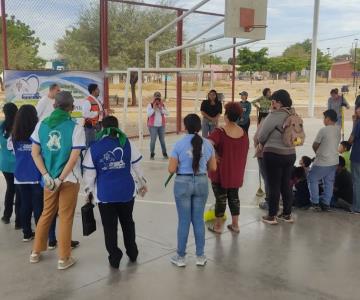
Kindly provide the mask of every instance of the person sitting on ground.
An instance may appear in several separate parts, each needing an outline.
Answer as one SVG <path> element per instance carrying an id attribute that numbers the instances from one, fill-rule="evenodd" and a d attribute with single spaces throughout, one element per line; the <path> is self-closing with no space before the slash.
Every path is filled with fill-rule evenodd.
<path id="1" fill-rule="evenodd" d="M 337 113 L 331 109 L 324 112 L 324 123 L 325 127 L 321 128 L 318 133 L 313 144 L 313 149 L 316 155 L 315 160 L 308 174 L 308 182 L 313 211 L 328 211 L 333 193 L 333 187 L 336 169 L 338 162 L 338 146 L 341 138 L 340 127 L 336 126 L 337 118 Z M 324 192 L 322 196 L 322 200 L 320 203 L 319 186 L 320 179 L 323 183 Z"/>
<path id="2" fill-rule="evenodd" d="M 350 156 L 351 144 L 347 141 L 342 141 L 339 146 L 338 151 L 343 158 L 344 158 L 345 162 L 345 166 L 349 173 L 350 172 L 351 174 L 351 167 Z"/>
<path id="3" fill-rule="evenodd" d="M 258 124 L 260 124 L 261 120 L 265 118 L 266 118 L 270 111 L 271 107 L 271 102 L 270 98 L 271 96 L 271 92 L 270 88 L 265 88 L 262 92 L 263 95 L 260 97 L 256 99 L 251 102 L 253 106 L 257 109 L 258 113 Z"/>
<path id="4" fill-rule="evenodd" d="M 352 210 L 351 208 L 353 200 L 353 184 L 352 180 L 351 175 L 347 170 L 345 165 L 346 165 L 345 159 L 341 156 L 339 156 L 339 163 L 337 167 L 336 172 L 333 192 L 333 196 L 331 204 L 334 207 L 343 209 L 351 212 Z"/>
<path id="5" fill-rule="evenodd" d="M 215 148 L 217 156 L 218 163 L 216 172 L 210 172 L 209 174 L 212 184 L 213 191 L 216 199 L 215 210 L 215 214 L 216 218 L 215 223 L 210 225 L 208 229 L 216 233 L 222 233 L 223 221 L 227 201 L 229 206 L 232 217 L 232 223 L 226 227 L 232 232 L 239 233 L 239 219 L 240 211 L 239 188 L 242 187 L 246 164 L 249 145 L 249 140 L 245 130 L 236 124 L 236 121 L 241 118 L 242 110 L 241 106 L 237 103 L 229 103 L 225 104 L 225 112 L 224 116 L 225 126 L 222 128 L 217 128 L 208 138 Z"/>
<path id="6" fill-rule="evenodd" d="M 154 161 L 155 155 L 155 145 L 158 136 L 160 143 L 161 147 L 163 156 L 164 159 L 168 159 L 168 156 L 165 141 L 165 132 L 166 118 L 169 114 L 166 108 L 164 103 L 161 98 L 161 92 L 154 92 L 154 99 L 152 103 L 149 103 L 147 107 L 148 127 L 150 134 L 150 159 Z"/>
<path id="7" fill-rule="evenodd" d="M 310 169 L 310 167 L 312 163 L 312 159 L 310 157 L 306 156 L 302 156 L 302 157 L 299 162 L 300 168 L 301 166 L 304 170 L 307 177 L 308 174 Z"/>
<path id="8" fill-rule="evenodd" d="M 143 196 L 147 191 L 141 165 L 142 156 L 136 147 L 119 128 L 117 117 L 112 116 L 108 116 L 104 118 L 102 123 L 103 129 L 98 135 L 100 139 L 92 145 L 86 154 L 83 162 L 84 174 L 84 179 L 86 183 L 86 192 L 92 195 L 98 204 L 102 222 L 104 228 L 105 244 L 107 250 L 109 254 L 108 259 L 111 267 L 118 269 L 123 254 L 117 243 L 118 237 L 118 219 L 121 224 L 126 252 L 131 262 L 137 261 L 138 251 L 136 242 L 135 225 L 133 219 L 133 214 L 134 202 L 136 194 L 136 186 L 135 181 L 140 182 L 139 190 Z"/>
<path id="9" fill-rule="evenodd" d="M 30 257 L 30 263 L 38 263 L 40 260 L 40 252 L 47 250 L 47 244 L 49 229 L 57 212 L 59 217 L 59 242 L 58 255 L 59 257 L 57 269 L 63 270 L 72 266 L 76 261 L 71 255 L 71 241 L 73 221 L 80 185 L 80 151 L 86 148 L 85 133 L 83 127 L 72 120 L 70 114 L 74 107 L 74 100 L 70 92 L 65 91 L 58 93 L 55 97 L 55 110 L 48 118 L 38 123 L 31 137 L 32 143 L 32 156 L 37 167 L 42 175 L 45 187 L 44 192 L 44 207 L 36 228 L 35 235 L 35 240 Z"/>
<path id="10" fill-rule="evenodd" d="M 199 116 L 195 114 L 189 114 L 184 119 L 184 124 L 187 134 L 175 143 L 169 162 L 168 171 L 172 174 L 177 173 L 174 185 L 174 192 L 175 200 L 178 216 L 177 243 L 177 253 L 171 259 L 171 263 L 179 267 L 186 267 L 186 248 L 189 232 L 191 222 L 192 223 L 194 232 L 196 248 L 196 265 L 203 266 L 207 263 L 207 259 L 204 253 L 205 237 L 204 211 L 208 195 L 208 184 L 207 171 L 216 171 L 216 161 L 214 149 L 210 142 L 202 137 L 198 134 L 201 129 L 201 120 Z"/>
<path id="11" fill-rule="evenodd" d="M 239 120 L 237 120 L 237 124 L 244 129 L 247 135 L 250 125 L 251 104 L 248 100 L 248 93 L 245 91 L 244 91 L 239 94 L 241 96 L 241 100 L 239 103 L 241 107 L 243 112 Z"/>
<path id="12" fill-rule="evenodd" d="M 206 138 L 207 138 L 210 133 L 218 126 L 218 122 L 219 118 L 222 113 L 222 104 L 218 97 L 218 93 L 214 90 L 210 90 L 208 94 L 208 99 L 203 101 L 202 101 L 200 110 L 203 118 L 202 121 L 202 136 Z"/>
<path id="13" fill-rule="evenodd" d="M 328 100 L 328 110 L 332 109 L 333 110 L 336 112 L 337 116 L 337 120 L 336 125 L 340 126 L 341 128 L 342 124 L 342 108 L 345 107 L 348 109 L 350 108 L 350 107 L 347 101 L 344 97 L 343 95 L 339 95 L 339 92 L 337 88 L 331 90 L 330 95 L 331 95 Z"/>
<path id="14" fill-rule="evenodd" d="M 305 209 L 309 208 L 311 204 L 310 199 L 310 195 L 307 182 L 305 169 L 302 167 L 296 167 L 293 172 L 292 176 L 292 180 L 294 183 L 293 189 L 294 193 L 294 206 L 300 208 Z"/>

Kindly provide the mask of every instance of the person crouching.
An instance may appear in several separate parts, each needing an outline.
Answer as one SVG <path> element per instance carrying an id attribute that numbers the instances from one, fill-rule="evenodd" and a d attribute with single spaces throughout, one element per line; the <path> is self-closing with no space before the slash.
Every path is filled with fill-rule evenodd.
<path id="1" fill-rule="evenodd" d="M 137 261 L 138 250 L 135 238 L 135 225 L 132 216 L 136 191 L 136 185 L 132 173 L 134 174 L 140 184 L 139 193 L 144 195 L 147 191 L 140 163 L 142 157 L 137 148 L 131 143 L 123 132 L 118 127 L 118 120 L 113 116 L 108 116 L 103 119 L 103 129 L 98 135 L 98 141 L 94 143 L 86 154 L 83 162 L 84 172 L 84 177 L 86 184 L 86 192 L 93 195 L 95 200 L 98 204 L 104 230 L 105 241 L 105 245 L 109 255 L 108 259 L 111 267 L 118 268 L 123 254 L 117 243 L 117 228 L 119 219 L 121 224 L 126 252 L 131 262 Z"/>

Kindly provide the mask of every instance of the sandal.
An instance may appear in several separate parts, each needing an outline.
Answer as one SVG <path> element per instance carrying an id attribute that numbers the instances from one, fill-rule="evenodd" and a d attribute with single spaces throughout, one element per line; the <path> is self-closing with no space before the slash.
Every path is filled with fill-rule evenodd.
<path id="1" fill-rule="evenodd" d="M 214 233 L 218 234 L 222 234 L 222 231 L 215 230 L 215 224 L 211 224 L 207 227 L 208 229 L 208 230 Z"/>
<path id="2" fill-rule="evenodd" d="M 230 225 L 227 225 L 227 227 L 229 230 L 230 231 L 235 233 L 239 233 L 240 231 L 240 229 L 239 228 L 235 228 L 232 224 L 228 224 Z"/>

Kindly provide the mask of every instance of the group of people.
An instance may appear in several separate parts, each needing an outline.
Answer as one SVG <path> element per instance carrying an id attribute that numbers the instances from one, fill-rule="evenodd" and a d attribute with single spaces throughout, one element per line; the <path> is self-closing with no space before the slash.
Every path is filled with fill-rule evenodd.
<path id="1" fill-rule="evenodd" d="M 209 192 L 209 177 L 215 198 L 215 220 L 206 226 L 213 234 L 221 234 L 224 229 L 224 214 L 228 203 L 231 214 L 231 222 L 225 228 L 234 233 L 240 233 L 239 220 L 240 210 L 239 189 L 243 184 L 249 148 L 250 113 L 253 105 L 258 111 L 258 127 L 254 138 L 255 152 L 265 184 L 267 214 L 261 219 L 264 223 L 275 225 L 280 221 L 294 223 L 292 213 L 293 205 L 311 207 L 316 211 L 329 209 L 330 205 L 343 208 L 351 197 L 352 206 L 346 206 L 351 211 L 360 212 L 360 118 L 360 107 L 356 107 L 356 116 L 351 136 L 347 142 L 343 141 L 339 150 L 340 134 L 337 112 L 331 107 L 324 112 L 324 127 L 319 132 L 313 144 L 315 160 L 303 156 L 299 167 L 295 167 L 297 143 L 288 143 L 284 138 L 284 128 L 291 116 L 296 116 L 289 93 L 285 89 L 272 92 L 268 88 L 263 90 L 263 96 L 249 103 L 247 91 L 240 92 L 241 101 L 227 103 L 224 107 L 224 126 L 218 126 L 223 108 L 215 90 L 211 90 L 201 106 L 202 119 L 196 114 L 189 114 L 184 119 L 186 134 L 176 142 L 168 158 L 164 140 L 167 111 L 159 93 L 155 93 L 153 99 L 147 108 L 148 124 L 151 137 L 149 158 L 154 159 L 156 137 L 160 139 L 163 157 L 169 159 L 168 171 L 176 176 L 174 186 L 174 196 L 178 215 L 177 250 L 170 262 L 182 268 L 186 265 L 186 247 L 191 223 L 193 227 L 196 246 L 196 265 L 202 266 L 206 265 L 204 212 Z M 41 252 L 59 246 L 58 270 L 70 268 L 76 261 L 71 255 L 72 241 L 72 225 L 82 178 L 87 202 L 97 202 L 102 222 L 109 264 L 114 268 L 119 268 L 123 253 L 118 245 L 117 229 L 119 220 L 121 224 L 126 253 L 131 262 L 136 262 L 139 253 L 136 241 L 135 225 L 132 214 L 136 195 L 145 195 L 148 190 L 146 181 L 141 165 L 142 155 L 136 147 L 119 128 L 118 120 L 113 116 L 106 116 L 98 98 L 100 89 L 95 85 L 89 85 L 89 95 L 83 108 L 84 122 L 77 122 L 70 117 L 75 104 L 71 93 L 60 90 L 58 84 L 52 84 L 46 100 L 41 100 L 36 109 L 28 104 L 18 108 L 11 103 L 4 104 L 5 121 L 0 125 L 0 169 L 4 174 L 7 184 L 3 222 L 9 224 L 16 193 L 15 208 L 16 212 L 15 227 L 23 230 L 23 242 L 35 239 L 30 257 L 30 263 L 38 263 L 41 259 Z M 59 220 L 58 240 L 55 234 L 55 224 L 57 215 Z M 34 233 L 30 224 L 33 214 L 36 226 Z M 283 204 L 283 211 L 279 214 L 280 198 Z M 348 196 L 351 189 L 354 195 Z"/>

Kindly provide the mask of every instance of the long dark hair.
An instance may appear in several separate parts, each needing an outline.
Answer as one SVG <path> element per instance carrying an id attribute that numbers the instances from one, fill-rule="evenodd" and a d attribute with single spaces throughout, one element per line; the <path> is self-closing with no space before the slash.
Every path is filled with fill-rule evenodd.
<path id="1" fill-rule="evenodd" d="M 34 106 L 30 105 L 24 105 L 22 106 L 21 106 L 17 114 L 16 115 L 12 133 L 12 137 L 14 141 L 28 141 L 35 128 L 38 121 L 37 112 Z"/>
<path id="2" fill-rule="evenodd" d="M 5 138 L 8 138 L 10 135 L 12 131 L 16 114 L 18 110 L 17 106 L 13 103 L 9 102 L 10 103 L 6 103 L 3 107 L 3 111 L 5 118 L 5 119 L 2 125 L 2 133 L 3 133 Z"/>
<path id="3" fill-rule="evenodd" d="M 188 114 L 184 119 L 184 125 L 189 134 L 194 134 L 194 136 L 191 141 L 191 144 L 193 148 L 192 155 L 193 153 L 193 159 L 192 166 L 194 174 L 198 173 L 200 165 L 200 161 L 202 153 L 202 150 L 203 140 L 198 134 L 198 133 L 201 129 L 201 120 L 199 116 L 195 114 Z"/>
<path id="4" fill-rule="evenodd" d="M 207 100 L 209 100 L 210 102 L 209 95 L 211 93 L 215 93 L 216 94 L 215 103 L 219 102 L 218 95 L 217 91 L 213 89 L 209 91 L 208 94 Z"/>

